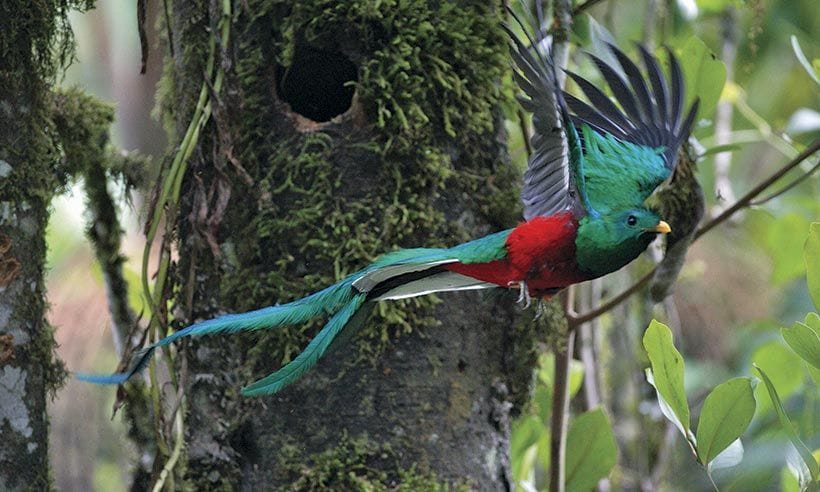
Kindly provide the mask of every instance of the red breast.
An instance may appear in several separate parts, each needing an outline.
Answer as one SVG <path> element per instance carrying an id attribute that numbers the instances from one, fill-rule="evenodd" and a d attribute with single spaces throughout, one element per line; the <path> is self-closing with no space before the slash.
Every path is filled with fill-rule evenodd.
<path id="1" fill-rule="evenodd" d="M 506 241 L 507 258 L 486 263 L 474 264 L 452 264 L 445 266 L 448 270 L 507 288 L 511 282 L 526 281 L 531 292 L 535 293 L 565 286 L 585 279 L 577 270 L 575 262 L 575 240 L 578 223 L 570 212 L 566 212 L 548 217 L 536 217 L 520 224 L 512 230 Z"/>

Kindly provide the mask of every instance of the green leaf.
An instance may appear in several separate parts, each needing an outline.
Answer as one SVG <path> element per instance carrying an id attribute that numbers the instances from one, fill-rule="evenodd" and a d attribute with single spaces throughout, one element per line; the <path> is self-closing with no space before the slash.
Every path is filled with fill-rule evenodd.
<path id="1" fill-rule="evenodd" d="M 546 431 L 542 422 L 534 415 L 528 415 L 515 420 L 512 427 L 510 442 L 510 450 L 513 466 L 512 471 L 513 477 L 516 481 L 524 479 L 532 469 L 535 463 L 538 451 L 538 444 L 541 438 Z"/>
<path id="2" fill-rule="evenodd" d="M 810 322 L 816 325 L 820 325 L 820 318 L 814 313 L 810 313 L 806 318 L 807 323 L 795 322 L 791 328 L 782 328 L 781 333 L 784 339 L 794 352 L 804 360 L 815 368 L 820 369 L 820 329 L 813 329 L 808 323 Z"/>
<path id="3" fill-rule="evenodd" d="M 792 35 L 790 39 L 794 53 L 800 63 L 813 80 L 818 84 L 820 84 L 820 78 L 814 68 L 809 62 L 797 40 L 796 36 Z"/>
<path id="4" fill-rule="evenodd" d="M 658 394 L 669 407 L 675 417 L 673 421 L 688 440 L 691 433 L 689 429 L 690 419 L 689 409 L 686 399 L 684 387 L 684 360 L 673 344 L 672 334 L 667 326 L 653 319 L 643 336 L 643 344 L 651 363 L 651 375 L 654 382 L 650 381 L 656 389 Z"/>
<path id="5" fill-rule="evenodd" d="M 743 148 L 743 146 L 739 144 L 725 144 L 723 145 L 718 145 L 705 150 L 703 153 L 698 156 L 699 159 L 707 156 L 727 152 L 733 152 L 739 150 Z"/>
<path id="6" fill-rule="evenodd" d="M 699 38 L 692 36 L 676 52 L 683 71 L 686 90 L 686 100 L 685 107 L 689 107 L 696 98 L 700 98 L 700 104 L 697 119 L 711 116 L 721 95 L 726 79 L 726 67 Z"/>
<path id="7" fill-rule="evenodd" d="M 707 473 L 711 476 L 711 472 L 716 469 L 726 468 L 735 466 L 740 463 L 744 454 L 744 448 L 740 439 L 738 438 L 711 460 L 707 466 Z"/>
<path id="8" fill-rule="evenodd" d="M 539 364 L 538 377 L 541 382 L 545 384 L 548 388 L 552 389 L 554 382 L 554 368 L 555 370 L 554 356 L 552 353 L 544 354 L 539 357 Z M 584 367 L 581 361 L 573 359 L 570 363 L 569 391 L 571 399 L 577 393 L 583 383 L 584 371 Z"/>
<path id="9" fill-rule="evenodd" d="M 784 466 L 781 470 L 780 479 L 780 492 L 800 492 L 800 489 L 798 477 L 796 476 L 788 466 Z"/>
<path id="10" fill-rule="evenodd" d="M 698 422 L 697 433 L 697 450 L 699 461 L 706 466 L 723 451 L 745 431 L 750 423 L 754 414 L 756 405 L 751 379 L 746 377 L 739 377 L 727 381 L 716 386 L 705 399 Z"/>
<path id="11" fill-rule="evenodd" d="M 816 309 L 820 312 L 820 222 L 812 222 L 809 227 L 809 235 L 804 247 L 804 257 L 806 266 L 808 289 Z"/>
<path id="12" fill-rule="evenodd" d="M 779 285 L 803 276 L 805 267 L 801 259 L 800 240 L 804 235 L 808 224 L 806 219 L 803 215 L 796 213 L 790 213 L 777 218 L 768 231 L 766 248 L 774 261 L 774 269 L 772 273 L 772 282 Z"/>
<path id="13" fill-rule="evenodd" d="M 778 340 L 773 340 L 758 347 L 753 353 L 751 359 L 754 364 L 764 369 L 783 398 L 788 398 L 803 386 L 805 378 L 805 372 L 799 369 L 802 365 L 798 357 Z M 766 391 L 763 386 L 758 385 L 755 391 L 758 403 L 757 413 L 761 416 L 774 410 L 769 399 L 763 396 Z"/>
<path id="14" fill-rule="evenodd" d="M 594 488 L 599 480 L 609 475 L 617 460 L 617 449 L 614 435 L 609 422 L 601 408 L 596 408 L 580 415 L 573 420 L 567 436 L 566 475 L 566 488 L 567 492 L 578 491 L 588 491 Z"/>
<path id="15" fill-rule="evenodd" d="M 792 443 L 797 450 L 801 458 L 809 470 L 812 481 L 817 481 L 820 471 L 817 462 L 809 449 L 798 436 L 794 426 L 783 408 L 782 403 L 774 386 L 765 372 L 758 366 L 754 363 L 754 367 L 763 381 L 768 392 L 771 402 L 774 407 L 781 425 Z"/>

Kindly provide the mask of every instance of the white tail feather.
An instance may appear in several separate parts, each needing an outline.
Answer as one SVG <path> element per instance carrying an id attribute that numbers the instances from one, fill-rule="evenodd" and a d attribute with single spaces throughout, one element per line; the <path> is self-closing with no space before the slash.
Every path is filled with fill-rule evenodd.
<path id="1" fill-rule="evenodd" d="M 436 292 L 455 291 L 483 289 L 499 287 L 495 284 L 484 282 L 467 276 L 452 272 L 444 271 L 443 272 L 398 286 L 373 299 L 374 300 L 394 300 L 418 296 Z"/>

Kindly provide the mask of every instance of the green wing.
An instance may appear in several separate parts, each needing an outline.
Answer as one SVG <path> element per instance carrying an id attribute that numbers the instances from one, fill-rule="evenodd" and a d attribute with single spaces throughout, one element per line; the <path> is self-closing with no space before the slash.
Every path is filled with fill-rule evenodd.
<path id="1" fill-rule="evenodd" d="M 609 48 L 620 66 L 614 67 L 594 55 L 589 55 L 614 95 L 614 102 L 593 84 L 576 73 L 567 73 L 577 83 L 589 102 L 585 102 L 566 92 L 564 97 L 572 113 L 572 123 L 579 131 L 584 154 L 586 190 L 593 207 L 600 211 L 629 208 L 640 206 L 656 187 L 670 176 L 676 164 L 679 147 L 689 136 L 697 110 L 697 100 L 685 116 L 683 110 L 684 92 L 683 77 L 678 61 L 672 53 L 668 51 L 670 71 L 669 81 L 663 73 L 657 59 L 640 45 L 639 49 L 647 76 L 620 50 L 610 43 Z"/>

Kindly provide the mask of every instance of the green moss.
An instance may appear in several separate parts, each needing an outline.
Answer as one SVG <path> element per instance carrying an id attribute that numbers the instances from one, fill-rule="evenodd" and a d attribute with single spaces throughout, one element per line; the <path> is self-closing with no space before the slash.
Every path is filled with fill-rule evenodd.
<path id="1" fill-rule="evenodd" d="M 5 2 L 0 7 L 0 57 L 3 61 L 0 71 L 0 120 L 13 122 L 14 137 L 0 130 L 0 158 L 11 166 L 12 173 L 5 179 L 0 179 L 0 194 L 5 202 L 23 211 L 30 210 L 35 223 L 44 227 L 47 220 L 47 207 L 53 197 L 65 184 L 71 172 L 60 166 L 58 138 L 55 134 L 53 98 L 49 87 L 54 81 L 58 72 L 72 60 L 74 51 L 73 35 L 68 22 L 68 11 L 72 9 L 85 10 L 93 8 L 93 1 L 64 0 L 55 2 L 34 2 L 24 8 Z M 52 328 L 42 320 L 29 344 L 24 345 L 25 358 L 36 361 L 42 371 L 46 391 L 52 394 L 64 384 L 68 374 L 65 367 L 54 355 L 56 347 Z M 35 237 L 25 255 L 35 262 L 27 267 L 37 270 L 31 277 L 38 279 L 26 301 L 26 305 L 16 306 L 13 310 L 15 318 L 26 323 L 43 319 L 45 308 L 45 294 L 42 282 L 45 243 Z M 0 223 L 8 220 L 15 221 L 13 217 L 0 217 Z"/>
<path id="2" fill-rule="evenodd" d="M 507 66 L 506 45 L 501 32 L 499 8 L 483 2 L 462 3 L 414 1 L 291 2 L 260 0 L 248 2 L 254 17 L 241 34 L 236 69 L 244 107 L 263 109 L 245 113 L 233 132 L 238 138 L 239 160 L 255 182 L 257 211 L 232 221 L 243 226 L 233 242 L 230 238 L 224 248 L 231 264 L 219 285 L 222 303 L 238 311 L 295 299 L 324 287 L 357 270 L 381 254 L 401 246 L 450 246 L 474 237 L 459 224 L 446 221 L 439 199 L 444 188 L 475 202 L 473 207 L 496 227 L 509 227 L 520 214 L 516 189 L 518 173 L 511 165 L 497 162 L 498 146 L 494 139 L 495 110 L 500 102 L 499 80 Z M 325 132 L 299 134 L 287 129 L 277 131 L 278 116 L 271 100 L 271 61 L 287 65 L 297 37 L 320 49 L 341 50 L 360 66 L 357 94 L 369 122 L 367 129 L 344 138 Z M 436 324 L 430 308 L 438 302 L 433 296 L 378 305 L 359 342 L 359 354 L 371 358 L 394 337 L 417 328 Z M 316 328 L 317 324 L 280 330 L 254 349 L 261 360 L 287 360 L 299 352 Z M 374 163 L 370 169 L 355 169 L 360 162 Z"/>
<path id="3" fill-rule="evenodd" d="M 465 491 L 472 490 L 464 483 L 449 484 L 438 479 L 435 474 L 420 472 L 414 467 L 405 469 L 398 466 L 399 459 L 389 445 L 380 445 L 373 442 L 365 435 L 354 438 L 344 434 L 336 448 L 305 458 L 296 448 L 283 448 L 282 456 L 285 472 L 288 476 L 291 486 L 289 490 L 303 492 L 316 492 L 344 490 L 354 492 L 408 492 L 422 491 L 436 492 Z M 389 473 L 385 471 L 384 462 L 395 462 L 394 471 Z"/>
<path id="4" fill-rule="evenodd" d="M 208 305 L 238 312 L 297 299 L 331 284 L 366 265 L 382 253 L 401 247 L 454 245 L 485 233 L 513 225 L 520 216 L 517 169 L 497 159 L 504 145 L 496 140 L 500 80 L 508 65 L 506 43 L 500 29 L 500 6 L 482 1 L 452 3 L 421 0 L 374 0 L 287 2 L 280 0 L 247 0 L 238 11 L 227 53 L 233 54 L 220 103 L 239 110 L 220 113 L 217 106 L 191 163 L 178 222 L 179 237 L 192 239 L 205 223 L 196 221 L 191 196 L 211 194 L 218 180 L 230 181 L 231 203 L 222 222 L 217 274 L 203 265 L 205 281 L 195 284 L 196 315 L 207 314 Z M 319 49 L 343 52 L 360 68 L 356 94 L 367 123 L 332 125 L 311 133 L 300 133 L 282 117 L 282 103 L 275 98 L 274 64 L 289 65 L 297 38 Z M 450 490 L 433 478 L 398 465 L 373 467 L 373 460 L 393 459 L 387 450 L 362 438 L 347 439 L 331 451 L 306 458 L 298 448 L 282 450 L 300 490 L 384 490 L 389 480 L 405 483 L 399 490 Z M 432 296 L 378 305 L 357 343 L 360 359 L 371 360 L 395 337 L 436 324 L 432 308 L 438 301 Z M 238 380 L 251 380 L 301 351 L 324 320 L 270 331 L 249 349 L 248 338 L 240 339 L 249 361 Z M 208 39 L 192 34 L 177 33 L 188 51 L 173 65 L 168 65 L 162 86 L 164 115 L 171 115 L 178 130 L 185 127 L 190 105 L 177 101 L 186 89 L 179 84 L 203 81 L 187 60 L 201 55 Z M 177 312 L 188 312 L 184 289 L 178 289 Z M 178 272 L 189 272 L 190 255 L 182 255 Z M 212 260 L 206 252 L 197 259 L 201 265 Z M 191 284 L 178 273 L 177 285 Z M 230 153 L 236 162 L 219 162 Z M 188 252 L 191 243 L 179 247 Z"/>

